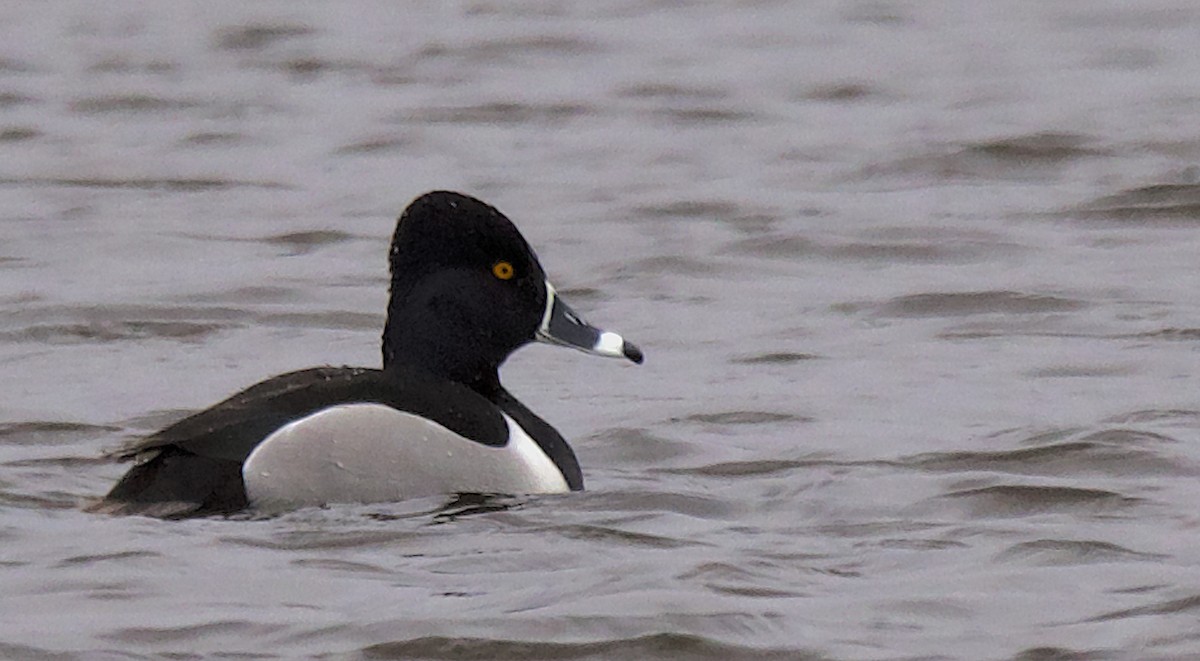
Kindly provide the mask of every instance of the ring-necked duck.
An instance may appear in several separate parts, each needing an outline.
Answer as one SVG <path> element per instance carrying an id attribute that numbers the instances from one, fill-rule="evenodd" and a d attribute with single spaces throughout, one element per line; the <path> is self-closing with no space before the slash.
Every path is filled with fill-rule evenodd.
<path id="1" fill-rule="evenodd" d="M 582 473 L 571 448 L 557 431 L 523 405 L 500 384 L 497 368 L 515 349 L 536 340 L 642 363 L 642 351 L 618 335 L 589 326 L 556 295 L 533 251 L 508 218 L 486 203 L 462 194 L 440 191 L 417 197 L 400 217 L 390 246 L 390 297 L 382 340 L 383 368 L 319 367 L 275 376 L 113 453 L 118 458 L 137 462 L 92 511 L 173 518 L 228 513 L 251 507 L 275 511 L 311 505 L 397 501 L 409 497 L 466 492 L 520 494 L 582 490 Z"/>

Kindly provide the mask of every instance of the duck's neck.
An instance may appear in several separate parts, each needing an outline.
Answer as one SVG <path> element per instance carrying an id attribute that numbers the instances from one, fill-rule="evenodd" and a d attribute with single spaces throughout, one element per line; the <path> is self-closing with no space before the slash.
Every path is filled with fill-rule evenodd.
<path id="1" fill-rule="evenodd" d="M 383 362 L 384 369 L 413 369 L 465 385 L 485 396 L 493 383 L 498 383 L 497 366 L 485 360 L 472 360 L 460 355 L 451 355 L 448 350 L 425 343 L 426 350 L 419 352 L 406 352 L 390 350 L 385 342 Z"/>
<path id="2" fill-rule="evenodd" d="M 382 339 L 383 365 L 385 369 L 393 366 L 414 368 L 467 386 L 484 395 L 489 388 L 498 387 L 498 373 L 499 363 L 489 350 L 485 339 L 476 337 L 464 327 L 451 324 L 419 323 L 404 323 L 397 321 L 422 317 L 390 309 Z"/>

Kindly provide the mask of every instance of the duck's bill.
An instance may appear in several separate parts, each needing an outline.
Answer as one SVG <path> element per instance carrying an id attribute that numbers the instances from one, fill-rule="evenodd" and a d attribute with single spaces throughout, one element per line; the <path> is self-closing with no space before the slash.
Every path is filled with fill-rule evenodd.
<path id="1" fill-rule="evenodd" d="M 619 334 L 600 330 L 587 323 L 564 302 L 559 297 L 552 286 L 547 281 L 546 285 L 547 297 L 546 310 L 536 336 L 539 341 L 574 348 L 597 355 L 620 358 L 626 358 L 637 364 L 642 364 L 644 357 L 638 346 L 624 340 Z"/>

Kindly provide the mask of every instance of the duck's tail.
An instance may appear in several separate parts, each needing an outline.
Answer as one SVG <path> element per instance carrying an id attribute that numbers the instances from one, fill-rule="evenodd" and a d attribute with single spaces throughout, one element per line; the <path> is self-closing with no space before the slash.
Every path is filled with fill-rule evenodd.
<path id="1" fill-rule="evenodd" d="M 248 507 L 247 498 L 239 462 L 196 455 L 174 446 L 165 446 L 139 457 L 139 462 L 131 468 L 104 498 L 86 508 L 90 512 L 120 515 L 138 515 L 169 519 L 175 519 L 233 513 Z"/>

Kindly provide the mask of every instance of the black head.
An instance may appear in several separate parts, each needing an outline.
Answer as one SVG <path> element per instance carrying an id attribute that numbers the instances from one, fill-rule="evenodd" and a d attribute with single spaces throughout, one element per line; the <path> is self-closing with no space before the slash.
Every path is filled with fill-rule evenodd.
<path id="1" fill-rule="evenodd" d="M 495 208 L 469 196 L 437 190 L 415 199 L 399 218 L 390 249 L 391 294 L 383 340 L 384 368 L 397 363 L 412 364 L 464 383 L 474 383 L 495 373 L 497 367 L 513 350 L 534 339 L 546 306 L 545 275 L 535 255 L 513 224 Z"/>
<path id="2" fill-rule="evenodd" d="M 615 333 L 604 332 L 587 324 L 556 294 L 531 248 L 508 218 L 488 204 L 460 193 L 438 191 L 425 194 L 413 201 L 398 220 L 390 251 L 391 293 L 383 339 L 384 368 L 394 365 L 414 366 L 480 389 L 498 387 L 497 368 L 514 350 L 533 340 L 573 347 L 591 353 L 642 362 L 642 352 Z"/>

